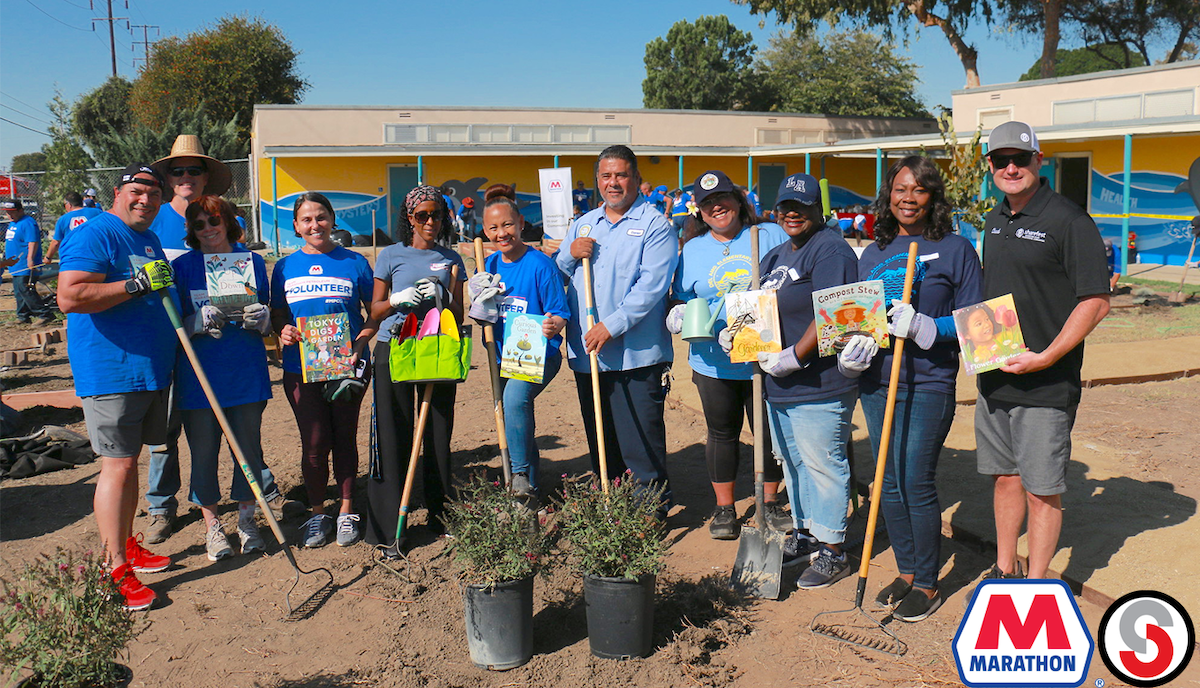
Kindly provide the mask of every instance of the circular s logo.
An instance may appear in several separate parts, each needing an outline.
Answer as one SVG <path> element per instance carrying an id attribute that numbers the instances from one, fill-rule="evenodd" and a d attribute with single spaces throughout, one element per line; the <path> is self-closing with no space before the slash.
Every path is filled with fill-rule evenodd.
<path id="1" fill-rule="evenodd" d="M 1099 648 L 1102 661 L 1118 678 L 1134 686 L 1145 687 L 1161 686 L 1177 677 L 1187 665 L 1192 655 L 1196 638 L 1193 623 L 1182 605 L 1172 597 L 1156 591 L 1137 591 L 1121 597 L 1106 612 L 1099 626 Z"/>

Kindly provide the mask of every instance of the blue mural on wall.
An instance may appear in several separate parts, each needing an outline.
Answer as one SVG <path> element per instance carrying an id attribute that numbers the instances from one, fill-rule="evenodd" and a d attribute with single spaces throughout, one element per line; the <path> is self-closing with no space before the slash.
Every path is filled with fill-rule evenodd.
<path id="1" fill-rule="evenodd" d="M 1190 219 L 1199 212 L 1188 194 L 1174 191 L 1185 178 L 1181 175 L 1146 171 L 1131 172 L 1131 214 L 1172 215 L 1189 218 L 1183 220 L 1131 217 L 1129 223 L 1130 231 L 1137 234 L 1137 257 L 1139 262 L 1174 265 L 1184 265 L 1191 243 Z M 1092 170 L 1092 176 L 1090 212 L 1094 215 L 1119 215 L 1123 213 L 1123 172 L 1107 176 Z M 1103 236 L 1111 239 L 1119 247 L 1122 230 L 1122 218 L 1094 217 Z"/>
<path id="2" fill-rule="evenodd" d="M 386 226 L 388 212 L 386 195 L 377 195 L 340 191 L 319 191 L 331 200 L 335 213 L 337 227 L 359 235 L 372 236 L 372 211 L 375 211 L 376 223 L 380 226 Z M 293 248 L 301 246 L 304 242 L 295 235 L 293 227 L 293 205 L 301 193 L 295 193 L 278 199 L 279 246 Z M 275 242 L 274 207 L 270 201 L 264 199 L 260 204 L 263 240 L 270 246 Z"/>

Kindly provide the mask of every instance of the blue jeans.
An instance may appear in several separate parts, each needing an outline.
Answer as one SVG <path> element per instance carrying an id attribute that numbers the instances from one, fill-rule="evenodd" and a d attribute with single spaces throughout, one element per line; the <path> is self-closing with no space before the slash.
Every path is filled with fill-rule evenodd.
<path id="1" fill-rule="evenodd" d="M 773 447 L 781 457 L 795 527 L 805 529 L 821 543 L 842 544 L 847 526 L 850 494 L 850 472 L 846 449 L 857 390 L 852 390 L 830 399 L 813 402 L 769 403 Z"/>
<path id="2" fill-rule="evenodd" d="M 217 477 L 218 463 L 223 436 L 222 430 L 212 409 L 181 410 L 180 414 L 191 454 L 190 500 L 198 505 L 210 507 L 220 501 L 220 488 Z M 265 498 L 269 500 L 279 494 L 272 475 L 263 458 L 261 435 L 262 416 L 267 401 L 222 408 L 235 437 L 255 475 Z M 236 502 L 254 501 L 254 495 L 235 457 L 230 497 Z"/>
<path id="3" fill-rule="evenodd" d="M 167 440 L 165 444 L 151 446 L 148 470 L 146 498 L 149 504 L 148 512 L 151 516 L 160 515 L 173 515 L 177 512 L 178 502 L 177 494 L 181 486 L 178 445 L 182 429 L 180 413 L 174 393 L 174 383 L 169 387 L 167 419 Z"/>
<path id="4" fill-rule="evenodd" d="M 537 489 L 539 485 L 538 479 L 540 458 L 535 440 L 536 434 L 534 410 L 534 400 L 558 373 L 562 362 L 561 356 L 547 356 L 544 373 L 543 382 L 539 384 L 501 377 L 505 428 L 507 437 L 512 473 L 526 473 L 532 488 Z"/>
<path id="5" fill-rule="evenodd" d="M 34 317 L 45 318 L 53 316 L 53 310 L 46 306 L 36 291 L 37 274 L 35 270 L 32 273 L 12 276 L 13 291 L 16 303 L 16 309 L 18 320 L 27 321 Z M 25 257 L 21 256 L 20 260 L 24 263 Z"/>
<path id="6" fill-rule="evenodd" d="M 899 573 L 914 576 L 913 585 L 923 589 L 936 589 L 940 565 L 941 511 L 935 481 L 938 458 L 954 418 L 955 402 L 953 394 L 909 389 L 900 391 L 897 400 L 882 489 L 881 507 Z M 882 387 L 860 397 L 874 453 L 877 457 L 886 405 L 887 387 Z"/>

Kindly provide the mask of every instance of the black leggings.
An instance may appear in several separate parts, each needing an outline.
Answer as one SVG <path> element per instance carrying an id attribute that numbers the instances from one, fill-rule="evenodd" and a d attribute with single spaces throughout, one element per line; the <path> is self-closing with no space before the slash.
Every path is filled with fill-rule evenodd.
<path id="1" fill-rule="evenodd" d="M 329 476 L 329 457 L 332 452 L 333 473 L 341 499 L 351 501 L 358 465 L 357 429 L 361 400 L 347 404 L 327 402 L 322 396 L 324 382 L 303 383 L 301 374 L 284 371 L 283 388 L 296 418 L 302 445 L 302 474 L 311 506 L 323 505 Z"/>
<path id="2" fill-rule="evenodd" d="M 740 456 L 740 438 L 744 416 L 749 419 L 751 430 L 754 431 L 752 380 L 732 380 L 712 378 L 693 371 L 693 381 L 698 390 L 707 426 L 706 460 L 710 481 L 714 483 L 735 482 Z M 772 456 L 770 437 L 764 425 L 765 443 L 764 481 L 770 483 L 782 481 L 782 469 Z"/>

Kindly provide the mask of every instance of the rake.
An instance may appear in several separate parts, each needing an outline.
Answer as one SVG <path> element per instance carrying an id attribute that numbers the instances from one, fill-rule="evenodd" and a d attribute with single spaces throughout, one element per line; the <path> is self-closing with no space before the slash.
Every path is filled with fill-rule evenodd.
<path id="1" fill-rule="evenodd" d="M 907 652 L 907 646 L 881 622 L 865 612 L 862 607 L 865 594 L 879 511 L 886 461 L 889 449 L 905 339 L 896 338 L 884 417 L 872 488 L 866 534 L 853 608 L 819 613 L 812 619 L 810 630 L 815 634 L 853 645 L 900 656 Z M 910 242 L 902 297 L 903 303 L 909 304 L 918 247 L 917 242 Z"/>

